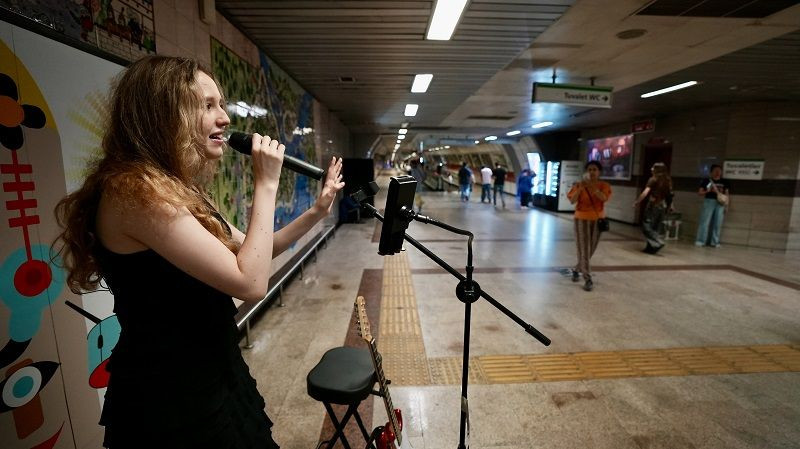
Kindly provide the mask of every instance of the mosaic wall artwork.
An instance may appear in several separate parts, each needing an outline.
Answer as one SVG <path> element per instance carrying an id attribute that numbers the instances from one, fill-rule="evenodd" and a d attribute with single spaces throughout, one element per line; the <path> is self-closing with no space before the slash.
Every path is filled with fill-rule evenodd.
<path id="1" fill-rule="evenodd" d="M 254 67 L 212 38 L 212 68 L 221 85 L 227 100 L 232 129 L 250 133 L 257 132 L 277 139 L 286 146 L 286 154 L 317 165 L 318 159 L 314 140 L 313 117 L 313 97 L 297 85 L 289 76 L 270 61 L 265 54 L 260 53 L 260 67 Z M 230 151 L 223 158 L 220 171 L 210 190 L 224 215 L 240 230 L 245 231 L 252 205 L 253 190 L 249 157 Z M 280 229 L 312 206 L 317 195 L 319 186 L 317 182 L 309 182 L 308 178 L 283 169 L 281 176 L 275 214 L 275 230 Z"/>
<path id="2" fill-rule="evenodd" d="M 153 0 L 148 0 L 0 0 L 0 6 L 17 14 L 36 21 L 70 37 L 98 47 L 131 62 L 146 54 L 155 54 L 155 42 Z"/>

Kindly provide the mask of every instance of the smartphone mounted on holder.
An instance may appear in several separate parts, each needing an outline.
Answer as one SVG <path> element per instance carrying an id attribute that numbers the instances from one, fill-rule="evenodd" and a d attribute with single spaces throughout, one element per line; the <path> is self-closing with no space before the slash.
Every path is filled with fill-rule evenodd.
<path id="1" fill-rule="evenodd" d="M 404 175 L 390 178 L 386 204 L 380 238 L 378 255 L 392 255 L 398 253 L 402 250 L 405 232 L 410 222 L 402 213 L 402 209 L 412 210 L 417 181 L 412 176 Z"/>

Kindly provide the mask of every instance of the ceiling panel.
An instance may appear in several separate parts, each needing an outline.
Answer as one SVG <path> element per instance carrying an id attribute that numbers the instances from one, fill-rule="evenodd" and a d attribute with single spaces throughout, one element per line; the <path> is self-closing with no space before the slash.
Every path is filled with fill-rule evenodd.
<path id="1" fill-rule="evenodd" d="M 785 99 L 800 101 L 800 32 L 800 0 L 470 0 L 451 41 L 426 41 L 424 37 L 435 1 L 308 1 L 216 0 L 217 9 L 328 108 L 354 133 L 383 134 L 383 151 L 394 146 L 394 134 L 402 122 L 411 123 L 406 145 L 429 144 L 446 139 L 466 141 L 515 129 L 529 129 L 531 123 L 557 117 L 556 129 L 573 129 L 733 101 Z M 588 83 L 595 76 L 599 85 L 615 86 L 614 109 L 600 110 L 530 102 L 532 81 L 549 81 L 555 68 L 560 82 Z M 642 101 L 640 93 L 695 78 L 703 84 L 686 91 Z M 427 94 L 411 94 L 410 87 L 415 73 L 435 74 Z M 639 27 L 648 33 L 639 39 L 621 40 L 616 34 Z M 405 103 L 420 104 L 417 117 L 403 117 Z"/>
<path id="2" fill-rule="evenodd" d="M 403 121 L 417 126 L 437 127 L 449 113 L 495 74 L 509 64 L 572 5 L 573 0 L 471 0 L 451 41 L 428 41 L 424 39 L 435 1 L 216 1 L 218 10 L 249 37 L 287 72 L 338 116 L 355 133 L 393 133 Z M 435 73 L 427 94 L 410 94 L 413 77 L 416 73 Z M 403 117 L 405 103 L 420 103 L 418 115 L 413 118 Z M 339 77 L 352 77 L 356 82 L 343 84 Z"/>

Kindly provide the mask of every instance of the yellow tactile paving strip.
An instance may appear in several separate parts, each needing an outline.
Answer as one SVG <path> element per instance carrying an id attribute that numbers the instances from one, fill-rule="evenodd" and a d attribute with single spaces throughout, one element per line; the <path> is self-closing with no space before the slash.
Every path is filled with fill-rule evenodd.
<path id="1" fill-rule="evenodd" d="M 469 382 L 477 384 L 497 384 L 640 377 L 781 372 L 800 372 L 800 345 L 767 345 L 650 349 L 599 352 L 517 355 L 487 355 L 470 358 Z M 427 358 L 424 345 L 409 264 L 405 252 L 384 259 L 384 265 L 378 346 L 383 356 L 385 373 L 394 385 L 456 385 L 461 383 L 462 362 L 461 357 Z"/>
<path id="2" fill-rule="evenodd" d="M 702 375 L 707 374 L 731 374 L 800 371 L 800 345 L 756 345 L 747 346 L 678 348 L 536 355 L 504 355 L 475 357 L 470 360 L 470 383 L 488 384 L 537 382 L 637 377 Z M 429 359 L 433 385 L 461 384 L 461 359 L 457 357 Z"/>
<path id="3" fill-rule="evenodd" d="M 401 253 L 394 256 L 384 258 L 384 263 L 379 332 L 377 343 L 383 358 L 383 367 L 387 377 L 395 384 L 408 385 L 431 385 L 431 377 L 423 341 L 415 294 L 411 279 L 411 274 L 406 253 Z"/>

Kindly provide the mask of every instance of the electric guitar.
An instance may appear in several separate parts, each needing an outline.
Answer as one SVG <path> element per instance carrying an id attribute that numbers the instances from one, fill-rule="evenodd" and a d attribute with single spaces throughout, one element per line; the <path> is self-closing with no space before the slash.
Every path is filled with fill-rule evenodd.
<path id="1" fill-rule="evenodd" d="M 363 296 L 358 296 L 355 302 L 355 306 L 359 331 L 359 335 L 367 342 L 376 374 L 379 387 L 379 393 L 383 400 L 389 420 L 384 427 L 383 431 L 376 441 L 377 449 L 413 449 L 409 443 L 403 444 L 403 422 L 401 410 L 394 408 L 388 386 L 390 382 L 386 378 L 382 366 L 382 356 L 378 351 L 376 342 L 371 333 L 370 326 L 365 307 L 365 301 Z"/>

